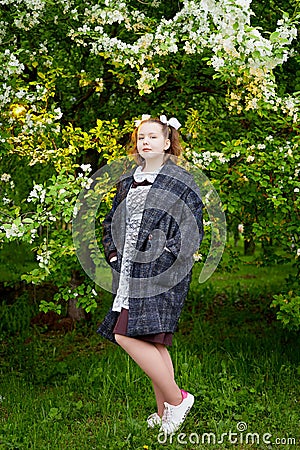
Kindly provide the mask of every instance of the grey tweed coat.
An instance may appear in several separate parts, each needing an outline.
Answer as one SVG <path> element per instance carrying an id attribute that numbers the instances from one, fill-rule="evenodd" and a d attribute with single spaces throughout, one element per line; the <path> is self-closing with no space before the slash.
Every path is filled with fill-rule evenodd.
<path id="1" fill-rule="evenodd" d="M 129 286 L 129 309 L 127 335 L 131 337 L 142 335 L 176 331 L 180 314 L 189 288 L 193 263 L 193 255 L 198 249 L 203 237 L 202 202 L 199 190 L 192 176 L 184 169 L 173 162 L 169 159 L 163 166 L 149 190 L 146 201 L 136 245 L 136 255 L 132 263 L 131 274 Z M 117 191 L 110 211 L 103 222 L 103 241 L 105 256 L 113 271 L 112 290 L 115 296 L 117 290 L 122 261 L 122 250 L 124 243 L 126 227 L 126 196 L 133 181 L 134 170 L 121 177 L 117 185 Z M 115 343 L 113 332 L 119 313 L 110 309 L 96 332 Z M 117 261 L 110 263 L 109 256 L 113 253 L 117 253 Z"/>

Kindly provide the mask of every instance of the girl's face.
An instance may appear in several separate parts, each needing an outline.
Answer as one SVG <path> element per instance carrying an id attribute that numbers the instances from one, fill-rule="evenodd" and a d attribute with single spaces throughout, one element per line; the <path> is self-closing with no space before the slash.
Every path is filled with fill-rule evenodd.
<path id="1" fill-rule="evenodd" d="M 138 152 L 145 160 L 160 157 L 165 153 L 163 152 L 170 147 L 170 140 L 165 138 L 163 134 L 161 125 L 159 123 L 151 122 L 142 123 L 138 130 L 137 137 L 137 148 Z"/>

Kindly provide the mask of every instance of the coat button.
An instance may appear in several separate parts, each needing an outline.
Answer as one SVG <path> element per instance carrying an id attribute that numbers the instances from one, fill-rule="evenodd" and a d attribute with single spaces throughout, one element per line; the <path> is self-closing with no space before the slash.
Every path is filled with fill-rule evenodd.
<path id="1" fill-rule="evenodd" d="M 151 240 L 152 240 L 153 236 L 154 235 L 150 234 L 149 235 L 148 239 Z"/>

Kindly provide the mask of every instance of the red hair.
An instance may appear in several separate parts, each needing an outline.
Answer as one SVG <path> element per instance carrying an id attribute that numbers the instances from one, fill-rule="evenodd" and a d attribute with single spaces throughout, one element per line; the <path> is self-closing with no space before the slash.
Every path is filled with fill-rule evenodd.
<path id="1" fill-rule="evenodd" d="M 173 127 L 161 122 L 158 118 L 152 118 L 141 121 L 140 123 L 134 130 L 131 137 L 131 141 L 129 145 L 129 154 L 134 155 L 134 158 L 139 165 L 143 164 L 144 160 L 139 154 L 137 149 L 138 133 L 140 126 L 144 123 L 148 122 L 152 123 L 156 123 L 160 125 L 165 139 L 170 139 L 170 147 L 164 151 L 167 159 L 175 156 L 175 161 L 179 157 L 182 151 L 181 145 L 179 141 L 179 134 L 177 130 Z"/>

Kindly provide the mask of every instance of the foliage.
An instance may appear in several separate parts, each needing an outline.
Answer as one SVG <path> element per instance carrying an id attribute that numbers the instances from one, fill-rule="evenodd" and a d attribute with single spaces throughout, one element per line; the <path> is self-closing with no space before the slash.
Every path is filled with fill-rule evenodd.
<path id="1" fill-rule="evenodd" d="M 25 292 L 17 298 L 13 303 L 9 303 L 4 301 L 3 300 L 0 306 L 1 315 L 0 332 L 0 337 L 11 335 L 15 335 L 18 333 L 27 333 L 30 325 L 30 321 L 33 315 L 36 310 L 36 308 L 30 301 L 28 293 Z"/>
<path id="2" fill-rule="evenodd" d="M 185 127 L 192 133 L 186 152 L 188 158 L 196 165 L 207 173 L 209 178 L 214 182 L 224 204 L 224 208 L 228 213 L 227 218 L 230 228 L 240 223 L 244 223 L 244 235 L 245 239 L 255 236 L 255 240 L 282 246 L 296 258 L 295 250 L 298 246 L 299 195 L 300 189 L 299 173 L 300 167 L 299 137 L 297 127 L 290 124 L 287 120 L 273 115 L 269 111 L 269 117 L 265 114 L 260 117 L 253 117 L 252 124 L 239 130 L 239 139 L 233 139 L 233 134 L 229 137 L 225 130 L 230 122 L 230 116 L 223 124 L 222 120 L 210 122 L 204 117 L 200 117 L 199 111 L 192 111 Z M 219 148 L 215 146 L 215 141 L 211 139 L 211 134 L 217 126 L 219 135 L 225 137 L 224 141 L 219 142 Z M 259 120 L 261 127 L 254 124 Z M 233 123 L 229 130 L 235 129 Z M 257 132 L 253 133 L 250 127 Z"/>
<path id="3" fill-rule="evenodd" d="M 274 295 L 274 299 L 271 305 L 273 307 L 279 307 L 279 310 L 277 312 L 277 318 L 282 322 L 284 327 L 290 330 L 298 330 L 300 326 L 300 295 L 296 292 L 290 291 L 285 294 Z"/>
<path id="4" fill-rule="evenodd" d="M 299 269 L 299 151 L 299 43 L 297 39 L 297 28 L 299 23 L 298 2 L 294 0 L 281 0 L 279 9 L 271 0 L 268 4 L 247 0 L 223 1 L 205 0 L 172 2 L 103 0 L 82 3 L 77 0 L 59 0 L 55 3 L 42 0 L 14 3 L 10 0 L 2 0 L 0 16 L 0 98 L 1 116 L 0 157 L 0 207 L 1 213 L 0 242 L 24 241 L 31 245 L 39 266 L 23 277 L 27 282 L 38 283 L 48 280 L 55 284 L 64 296 L 69 291 L 73 273 L 81 273 L 84 292 L 93 287 L 79 266 L 71 237 L 71 220 L 76 198 L 83 187 L 89 186 L 91 172 L 123 155 L 136 117 L 143 113 L 176 115 L 183 124 L 182 134 L 186 157 L 209 176 L 220 195 L 226 211 L 229 230 L 234 232 L 239 223 L 243 223 L 245 240 L 263 243 L 267 259 L 279 243 Z M 96 218 L 100 221 L 105 211 L 105 204 Z"/>

